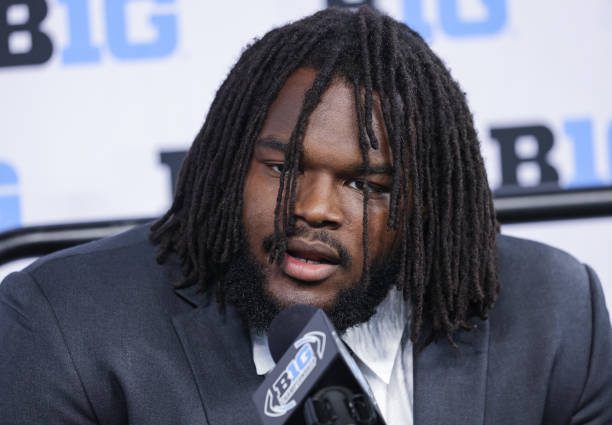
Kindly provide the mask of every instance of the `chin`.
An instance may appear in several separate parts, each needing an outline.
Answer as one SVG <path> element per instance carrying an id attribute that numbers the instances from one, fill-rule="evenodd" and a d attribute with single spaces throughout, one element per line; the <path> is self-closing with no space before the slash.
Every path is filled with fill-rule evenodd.
<path id="1" fill-rule="evenodd" d="M 338 297 L 339 290 L 331 290 L 328 286 L 323 283 L 300 283 L 290 278 L 286 277 L 283 279 L 270 281 L 265 285 L 267 295 L 278 305 L 282 308 L 297 304 L 304 304 L 311 305 L 326 310 L 331 308 L 335 303 Z"/>

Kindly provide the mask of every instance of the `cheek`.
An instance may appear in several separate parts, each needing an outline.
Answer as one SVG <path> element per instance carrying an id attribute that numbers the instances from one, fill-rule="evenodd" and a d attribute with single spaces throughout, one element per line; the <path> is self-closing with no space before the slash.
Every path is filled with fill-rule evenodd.
<path id="1" fill-rule="evenodd" d="M 243 225 L 246 231 L 248 239 L 252 249 L 259 244 L 253 242 L 259 241 L 273 232 L 274 211 L 275 207 L 278 188 L 278 184 L 271 184 L 270 179 L 265 179 L 258 175 L 257 170 L 250 169 L 245 179 L 243 198 L 242 217 Z"/>
<path id="2" fill-rule="evenodd" d="M 368 253 L 371 261 L 377 260 L 391 252 L 396 232 L 387 228 L 387 223 L 389 212 L 389 203 L 387 198 L 380 200 L 371 200 L 368 209 Z M 343 211 L 345 219 L 346 231 L 345 233 L 346 237 L 345 241 L 350 249 L 353 260 L 356 267 L 360 268 L 363 260 L 363 198 L 359 197 L 355 197 L 353 193 L 349 193 L 350 196 L 344 197 L 343 201 Z"/>
<path id="3" fill-rule="evenodd" d="M 376 204 L 369 208 L 368 214 L 369 253 L 372 260 L 387 256 L 390 252 L 395 241 L 396 231 L 392 229 L 389 229 L 387 225 L 389 213 L 388 203 L 384 204 Z"/>

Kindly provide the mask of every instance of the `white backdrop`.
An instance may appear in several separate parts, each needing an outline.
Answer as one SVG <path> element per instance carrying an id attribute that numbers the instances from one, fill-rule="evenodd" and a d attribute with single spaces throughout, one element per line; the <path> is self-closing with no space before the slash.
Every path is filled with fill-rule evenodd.
<path id="1" fill-rule="evenodd" d="M 216 89 L 247 42 L 273 28 L 327 6 L 327 1 L 301 0 L 219 1 L 177 0 L 0 0 L 0 16 L 14 31 L 4 37 L 9 50 L 0 47 L 0 230 L 25 225 L 159 215 L 169 204 L 171 194 L 168 168 L 160 163 L 160 152 L 186 149 L 202 123 Z M 546 160 L 558 172 L 561 187 L 612 185 L 612 3 L 608 0 L 540 0 L 379 0 L 375 6 L 421 31 L 459 79 L 474 111 L 492 186 L 497 189 L 502 183 L 499 144 L 490 134 L 492 129 L 543 125 L 552 133 L 554 144 Z M 612 218 L 505 226 L 504 232 L 556 244 L 594 266 L 602 278 L 608 299 L 612 300 L 612 262 L 608 261 L 612 237 Z M 537 186 L 541 181 L 537 164 L 523 163 L 518 171 L 518 183 L 523 186 Z M 517 155 L 527 157 L 537 154 L 538 141 L 526 136 L 516 144 Z M 14 60 L 39 63 L 13 64 Z"/>

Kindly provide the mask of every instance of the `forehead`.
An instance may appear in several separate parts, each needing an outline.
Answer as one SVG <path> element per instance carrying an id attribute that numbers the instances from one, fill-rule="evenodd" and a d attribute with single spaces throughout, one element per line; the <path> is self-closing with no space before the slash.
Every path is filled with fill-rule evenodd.
<path id="1" fill-rule="evenodd" d="M 343 79 L 335 78 L 322 96 L 318 105 L 309 117 L 304 139 L 304 159 L 319 162 L 326 160 L 354 162 L 362 163 L 362 156 L 359 146 L 359 131 L 353 86 Z M 271 106 L 260 134 L 260 138 L 270 138 L 281 142 L 288 143 L 302 109 L 305 93 L 311 88 L 317 73 L 313 68 L 300 68 L 289 77 Z M 391 155 L 388 143 L 378 96 L 374 94 L 372 125 L 380 146 L 377 150 L 369 149 L 369 159 L 372 164 L 389 164 Z"/>

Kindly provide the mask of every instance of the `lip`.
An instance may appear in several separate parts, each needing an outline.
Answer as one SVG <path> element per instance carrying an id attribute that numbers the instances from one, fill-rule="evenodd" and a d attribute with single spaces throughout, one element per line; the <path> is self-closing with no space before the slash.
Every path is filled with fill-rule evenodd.
<path id="1" fill-rule="evenodd" d="M 341 261 L 337 252 L 326 244 L 316 241 L 311 242 L 299 239 L 291 239 L 288 244 L 287 251 L 284 256 L 281 266 L 282 271 L 288 276 L 297 280 L 308 282 L 315 282 L 323 280 L 331 276 L 340 266 Z M 309 259 L 322 262 L 316 263 L 308 262 L 303 259 Z"/>
<path id="2" fill-rule="evenodd" d="M 281 268 L 285 274 L 297 280 L 308 282 L 314 282 L 321 281 L 331 276 L 340 265 L 335 264 L 319 263 L 321 264 L 308 263 L 287 253 L 284 256 Z"/>
<path id="3" fill-rule="evenodd" d="M 292 239 L 288 241 L 287 251 L 291 257 L 293 253 L 297 253 L 300 257 L 309 259 L 322 260 L 327 263 L 331 263 L 333 265 L 337 265 L 341 262 L 340 257 L 336 250 L 324 243 L 317 241 L 308 241 L 301 239 Z"/>

